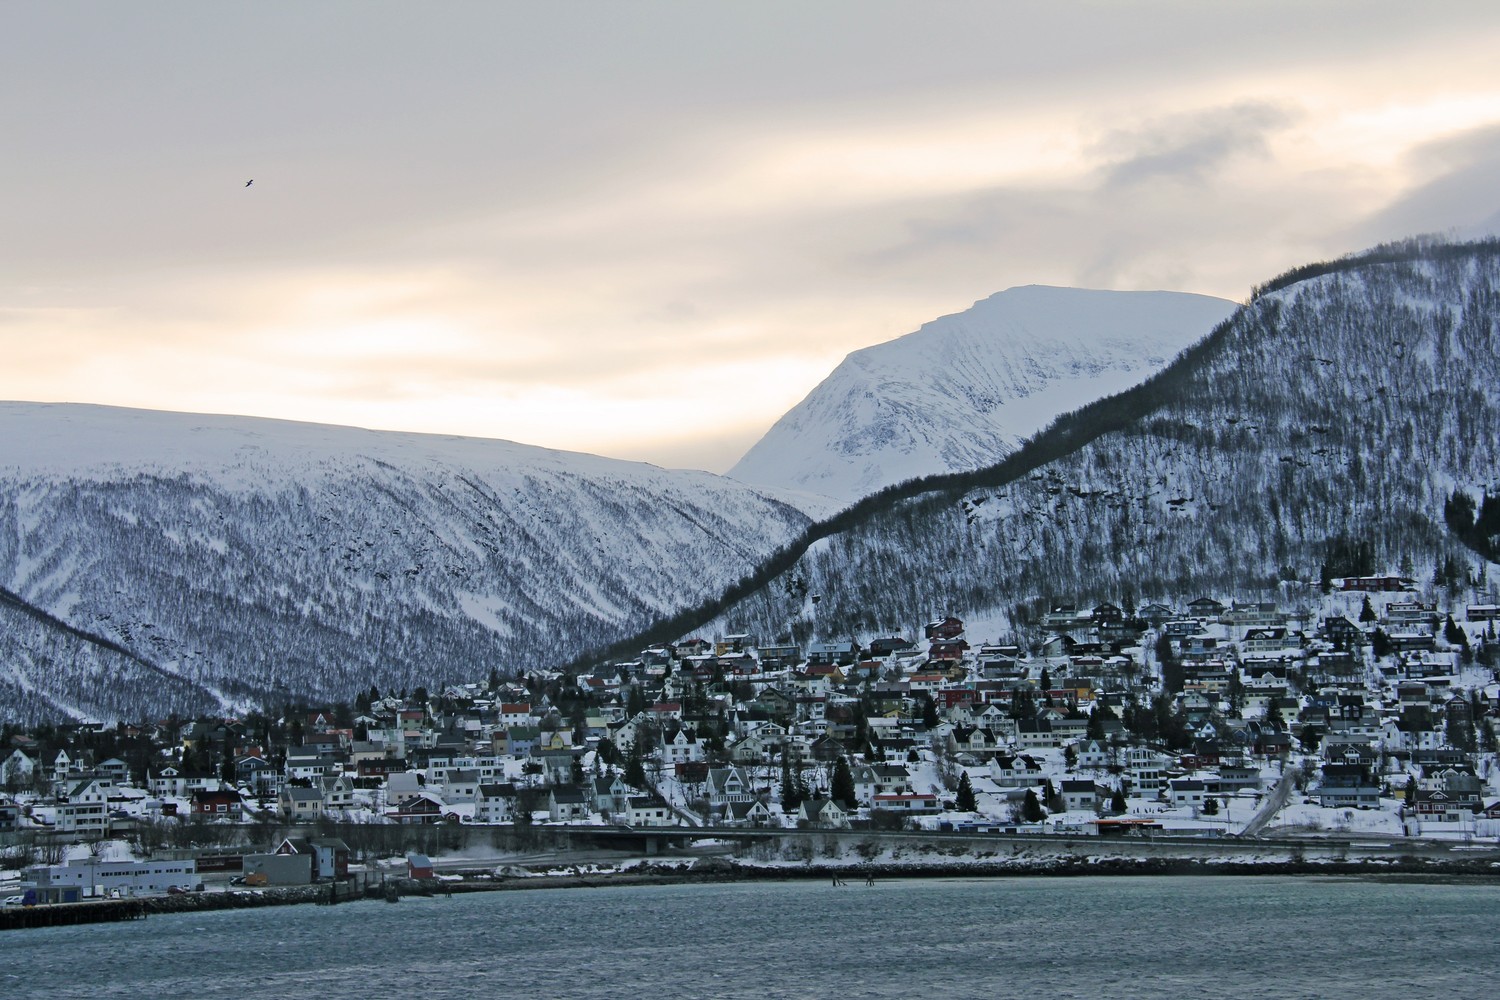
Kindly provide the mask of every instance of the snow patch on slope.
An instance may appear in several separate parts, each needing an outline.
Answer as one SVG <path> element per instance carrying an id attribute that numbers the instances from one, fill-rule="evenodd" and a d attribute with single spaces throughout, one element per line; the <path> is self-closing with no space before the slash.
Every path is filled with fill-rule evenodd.
<path id="1" fill-rule="evenodd" d="M 741 481 L 831 496 L 848 503 L 888 485 L 919 476 L 980 468 L 998 461 L 1062 413 L 1135 384 L 1156 371 L 1230 315 L 1237 304 L 1215 297 L 1173 292 L 1121 292 L 1032 286 L 1008 289 L 979 302 L 963 313 L 942 317 L 901 338 L 855 352 L 769 431 L 728 473 Z"/>

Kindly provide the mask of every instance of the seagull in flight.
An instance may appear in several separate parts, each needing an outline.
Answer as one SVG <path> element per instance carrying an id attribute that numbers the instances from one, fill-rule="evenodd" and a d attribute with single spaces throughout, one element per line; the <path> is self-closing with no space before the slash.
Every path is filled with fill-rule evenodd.
<path id="1" fill-rule="evenodd" d="M 248 188 L 249 186 L 253 185 L 254 181 L 253 178 L 246 182 L 244 186 Z"/>

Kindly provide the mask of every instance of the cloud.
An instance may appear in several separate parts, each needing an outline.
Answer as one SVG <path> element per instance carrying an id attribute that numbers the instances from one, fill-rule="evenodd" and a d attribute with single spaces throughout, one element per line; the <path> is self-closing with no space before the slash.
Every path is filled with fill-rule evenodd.
<path id="1" fill-rule="evenodd" d="M 1103 189 L 1124 190 L 1153 180 L 1200 185 L 1209 181 L 1231 161 L 1244 156 L 1264 158 L 1269 155 L 1268 137 L 1295 124 L 1301 115 L 1292 108 L 1275 103 L 1251 101 L 1151 120 L 1132 127 L 1112 129 L 1090 146 L 1089 153 L 1105 161 L 1101 169 Z"/>
<path id="2" fill-rule="evenodd" d="M 1451 233 L 1461 239 L 1494 234 L 1500 221 L 1500 190 L 1495 181 L 1500 175 L 1500 123 L 1493 123 L 1420 145 L 1405 156 L 1405 164 L 1421 181 L 1401 191 L 1395 199 L 1348 229 L 1346 237 L 1354 247 L 1420 233 Z"/>

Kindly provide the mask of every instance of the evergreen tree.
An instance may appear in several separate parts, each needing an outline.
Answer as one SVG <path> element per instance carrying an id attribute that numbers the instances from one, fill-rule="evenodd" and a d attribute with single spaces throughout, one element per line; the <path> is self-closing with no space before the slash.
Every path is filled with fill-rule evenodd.
<path id="1" fill-rule="evenodd" d="M 622 777 L 626 784 L 638 789 L 646 789 L 647 781 L 642 754 L 637 741 L 632 741 L 627 754 Z"/>
<path id="2" fill-rule="evenodd" d="M 1103 714 L 1097 703 L 1088 718 L 1085 734 L 1086 740 L 1102 742 L 1106 739 Z"/>
<path id="3" fill-rule="evenodd" d="M 1231 713 L 1238 715 L 1244 704 L 1244 686 L 1239 667 L 1235 666 L 1231 671 L 1228 684 L 1227 695 Z"/>
<path id="4" fill-rule="evenodd" d="M 1263 717 L 1264 722 L 1268 725 L 1279 728 L 1284 725 L 1285 720 L 1279 704 L 1279 699 L 1273 697 L 1268 700 Z"/>
<path id="5" fill-rule="evenodd" d="M 612 740 L 607 736 L 600 739 L 596 747 L 596 757 L 606 764 L 612 765 L 619 762 L 620 756 L 618 749 Z"/>
<path id="6" fill-rule="evenodd" d="M 1044 817 L 1043 810 L 1034 789 L 1028 788 L 1025 793 L 1022 808 L 1022 818 L 1029 823 L 1040 822 Z"/>
<path id="7" fill-rule="evenodd" d="M 961 775 L 958 786 L 955 805 L 957 810 L 961 812 L 972 812 L 977 811 L 977 800 L 968 774 L 965 770 Z"/>
<path id="8" fill-rule="evenodd" d="M 1058 789 L 1049 778 L 1043 786 L 1044 793 L 1042 798 L 1047 809 L 1052 812 L 1065 812 L 1065 804 Z"/>
<path id="9" fill-rule="evenodd" d="M 1448 645 L 1468 649 L 1468 639 L 1466 631 L 1456 624 L 1450 612 L 1446 617 L 1444 625 L 1444 638 Z"/>
<path id="10" fill-rule="evenodd" d="M 1158 638 L 1155 649 L 1156 656 L 1162 675 L 1164 688 L 1168 693 L 1175 694 L 1182 692 L 1185 681 L 1185 673 L 1179 659 L 1177 649 L 1169 637 L 1164 633 Z"/>
<path id="11" fill-rule="evenodd" d="M 830 798 L 846 809 L 853 809 L 856 805 L 856 797 L 855 786 L 850 767 L 846 758 L 841 755 L 836 760 L 830 782 Z"/>
<path id="12" fill-rule="evenodd" d="M 1373 607 L 1369 595 L 1364 596 L 1358 619 L 1361 624 L 1368 624 L 1378 620 L 1378 616 Z"/>
<path id="13" fill-rule="evenodd" d="M 783 813 L 789 815 L 797 810 L 804 798 L 805 785 L 800 778 L 800 774 L 794 772 L 790 756 L 783 754 L 782 761 L 781 788 L 781 804 Z"/>
<path id="14" fill-rule="evenodd" d="M 924 691 L 921 696 L 922 723 L 929 729 L 935 728 L 939 724 L 940 719 L 934 699 Z"/>
<path id="15" fill-rule="evenodd" d="M 1128 805 L 1125 794 L 1122 788 L 1118 788 L 1114 790 L 1110 803 L 1110 811 L 1116 815 L 1125 813 L 1128 809 Z"/>

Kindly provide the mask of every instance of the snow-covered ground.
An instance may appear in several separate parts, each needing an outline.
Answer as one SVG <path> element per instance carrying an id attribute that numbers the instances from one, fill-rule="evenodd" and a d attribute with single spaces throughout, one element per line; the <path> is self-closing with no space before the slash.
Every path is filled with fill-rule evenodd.
<path id="1" fill-rule="evenodd" d="M 1119 292 L 1030 285 L 1002 291 L 957 314 L 942 317 L 905 336 L 852 353 L 800 403 L 786 414 L 727 474 L 742 481 L 825 494 L 849 502 L 906 479 L 938 473 L 976 469 L 992 464 L 1063 413 L 1136 384 L 1210 331 L 1237 307 L 1227 300 L 1175 292 Z"/>

